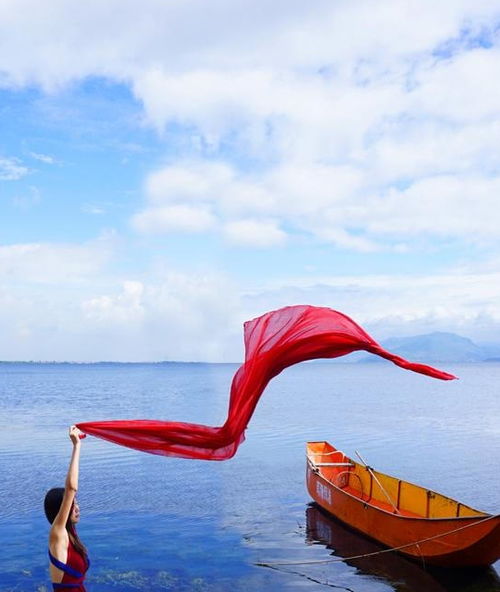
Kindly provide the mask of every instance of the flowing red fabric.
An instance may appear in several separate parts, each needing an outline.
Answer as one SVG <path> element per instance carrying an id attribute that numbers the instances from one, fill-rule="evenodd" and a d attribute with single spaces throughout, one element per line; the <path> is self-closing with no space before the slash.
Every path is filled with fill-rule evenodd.
<path id="1" fill-rule="evenodd" d="M 78 428 L 85 433 L 131 448 L 155 454 L 195 459 L 224 460 L 232 457 L 244 439 L 244 432 L 251 418 L 259 399 L 270 380 L 286 368 L 303 361 L 321 358 L 335 358 L 359 350 L 363 350 L 390 360 L 400 367 L 443 380 L 454 379 L 452 375 L 422 364 L 412 363 L 383 349 L 358 325 L 344 314 L 328 308 L 301 305 L 281 308 L 244 324 L 245 360 L 234 376 L 231 387 L 228 415 L 224 425 L 216 427 L 180 422 L 150 420 L 97 421 L 76 424 Z"/>

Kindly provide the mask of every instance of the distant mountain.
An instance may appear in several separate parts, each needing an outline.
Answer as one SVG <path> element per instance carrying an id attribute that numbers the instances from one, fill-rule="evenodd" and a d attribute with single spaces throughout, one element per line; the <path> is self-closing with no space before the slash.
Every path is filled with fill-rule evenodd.
<path id="1" fill-rule="evenodd" d="M 500 344 L 476 344 L 472 340 L 453 333 L 443 332 L 435 332 L 428 334 L 397 338 L 391 338 L 381 342 L 382 346 L 393 353 L 417 362 L 468 362 L 491 361 L 500 361 Z M 379 361 L 377 356 L 364 356 L 357 361 Z"/>
<path id="2" fill-rule="evenodd" d="M 484 349 L 469 339 L 453 333 L 441 332 L 435 332 L 427 334 L 410 337 L 396 338 L 389 339 L 382 344 L 386 349 L 403 357 L 418 361 L 461 362 L 476 362 L 485 360 L 488 356 Z"/>

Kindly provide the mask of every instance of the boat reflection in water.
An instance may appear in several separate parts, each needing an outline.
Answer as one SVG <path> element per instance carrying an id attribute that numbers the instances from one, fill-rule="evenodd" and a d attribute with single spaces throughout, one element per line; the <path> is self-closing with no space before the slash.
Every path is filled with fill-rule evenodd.
<path id="1" fill-rule="evenodd" d="M 306 514 L 307 531 L 306 540 L 309 544 L 320 543 L 332 550 L 334 556 L 346 559 L 345 563 L 356 568 L 361 573 L 384 579 L 399 592 L 498 592 L 500 588 L 500 579 L 493 568 L 477 569 L 450 569 L 424 566 L 395 552 L 386 552 L 375 556 L 352 559 L 347 558 L 388 550 L 387 548 L 360 534 L 323 512 L 317 504 L 313 503 L 307 507 Z"/>

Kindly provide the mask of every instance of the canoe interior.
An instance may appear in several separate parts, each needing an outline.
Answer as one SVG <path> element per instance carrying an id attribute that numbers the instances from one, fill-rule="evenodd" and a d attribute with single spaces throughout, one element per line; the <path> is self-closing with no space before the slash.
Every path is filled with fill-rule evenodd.
<path id="1" fill-rule="evenodd" d="M 309 464 L 327 481 L 351 495 L 370 505 L 385 511 L 403 516 L 432 519 L 478 517 L 487 516 L 484 512 L 479 511 L 443 495 L 408 482 L 381 473 L 373 469 L 369 470 L 363 465 L 354 461 L 342 452 L 337 450 L 327 442 L 307 442 L 307 456 Z"/>

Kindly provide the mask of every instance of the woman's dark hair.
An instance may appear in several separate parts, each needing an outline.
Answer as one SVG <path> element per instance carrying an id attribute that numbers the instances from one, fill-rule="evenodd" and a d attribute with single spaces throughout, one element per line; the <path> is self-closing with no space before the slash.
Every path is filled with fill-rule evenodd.
<path id="1" fill-rule="evenodd" d="M 52 488 L 47 493 L 44 500 L 44 506 L 45 514 L 50 524 L 53 523 L 57 515 L 62 504 L 65 490 L 64 488 Z M 87 550 L 79 538 L 74 525 L 71 521 L 71 514 L 73 509 L 72 505 L 68 519 L 65 526 L 75 548 L 86 561 L 88 561 L 87 556 Z"/>
<path id="2" fill-rule="evenodd" d="M 50 524 L 53 523 L 58 513 L 62 503 L 64 495 L 64 488 L 53 488 L 48 491 L 45 497 L 44 502 L 44 506 L 45 514 Z"/>

